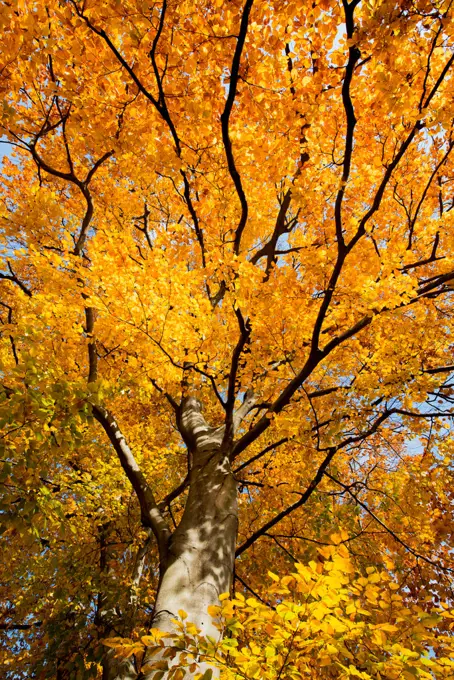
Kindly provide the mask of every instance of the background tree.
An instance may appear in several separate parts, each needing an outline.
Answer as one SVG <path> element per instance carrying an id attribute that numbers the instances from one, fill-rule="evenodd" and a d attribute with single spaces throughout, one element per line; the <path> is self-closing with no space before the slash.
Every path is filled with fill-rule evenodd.
<path id="1" fill-rule="evenodd" d="M 453 180 L 453 9 L 447 0 L 268 2 L 94 0 L 14 0 L 2 3 L 2 138 L 15 152 L 4 159 L 1 183 L 1 326 L 2 521 L 5 551 L 1 619 L 6 677 L 74 678 L 101 675 L 105 678 L 136 678 L 141 655 L 120 662 L 98 642 L 105 637 L 129 637 L 153 627 L 172 632 L 179 609 L 205 633 L 217 635 L 207 608 L 232 587 L 266 600 L 266 570 L 283 571 L 296 560 L 325 559 L 317 550 L 338 530 L 359 572 L 371 564 L 392 574 L 405 600 L 425 610 L 450 597 L 452 510 L 452 384 Z"/>

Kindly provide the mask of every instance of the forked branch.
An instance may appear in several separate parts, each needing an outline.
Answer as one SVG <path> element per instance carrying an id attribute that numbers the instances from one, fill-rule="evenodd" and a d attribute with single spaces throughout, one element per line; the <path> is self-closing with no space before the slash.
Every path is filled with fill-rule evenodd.
<path id="1" fill-rule="evenodd" d="M 157 541 L 160 557 L 160 568 L 162 572 L 165 568 L 168 548 L 168 542 L 171 532 L 156 503 L 153 492 L 141 470 L 125 438 L 113 416 L 103 407 L 94 405 L 92 410 L 95 418 L 100 424 L 109 438 L 116 452 L 121 465 L 134 490 L 140 504 L 142 525 L 151 529 Z"/>
<path id="2" fill-rule="evenodd" d="M 243 187 L 241 178 L 237 168 L 230 136 L 230 118 L 236 96 L 239 77 L 239 73 L 241 58 L 247 34 L 249 18 L 253 3 L 253 0 L 246 0 L 243 11 L 236 47 L 233 58 L 230 74 L 230 80 L 228 94 L 223 113 L 221 116 L 222 138 L 226 156 L 229 173 L 233 181 L 241 206 L 241 212 L 234 238 L 234 254 L 240 253 L 241 238 L 248 218 L 248 202 Z"/>
<path id="3" fill-rule="evenodd" d="M 448 568 L 433 560 L 419 553 L 406 543 L 373 512 L 364 502 L 360 500 L 357 494 L 353 492 L 351 486 L 345 484 L 327 472 L 324 472 L 325 476 L 342 488 L 353 498 L 357 505 L 361 507 L 398 543 L 408 552 L 412 554 L 416 559 L 420 559 L 436 568 L 446 572 L 454 573 L 454 569 Z"/>

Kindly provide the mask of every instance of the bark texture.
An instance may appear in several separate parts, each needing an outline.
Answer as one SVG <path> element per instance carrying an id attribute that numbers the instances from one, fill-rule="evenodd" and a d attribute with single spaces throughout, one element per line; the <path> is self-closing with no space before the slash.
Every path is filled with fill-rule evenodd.
<path id="1" fill-rule="evenodd" d="M 93 413 L 109 437 L 123 468 L 135 491 L 140 504 L 142 523 L 156 539 L 160 561 L 160 577 L 152 626 L 168 633 L 179 632 L 173 620 L 178 618 L 178 610 L 184 610 L 189 621 L 195 624 L 203 634 L 216 638 L 220 635 L 208 612 L 208 606 L 219 604 L 219 595 L 230 590 L 234 563 L 238 521 L 237 504 L 237 484 L 230 465 L 233 434 L 250 408 L 252 402 L 250 394 L 237 412 L 231 415 L 231 426 L 211 427 L 203 417 L 201 403 L 195 397 L 186 397 L 179 406 L 175 405 L 178 428 L 188 448 L 189 464 L 189 489 L 184 512 L 178 527 L 172 532 L 168 526 L 149 486 L 117 422 L 107 409 L 97 406 L 93 406 Z M 139 677 L 133 659 L 117 660 L 113 651 L 107 650 L 103 662 L 103 680 L 134 680 Z M 147 542 L 137 555 L 132 581 L 137 586 L 142 574 L 147 549 Z M 163 659 L 164 655 L 145 655 L 140 678 L 144 680 L 151 680 L 156 671 L 147 668 L 147 664 Z M 108 625 L 110 610 L 107 602 L 101 597 L 99 611 L 107 637 L 115 629 Z M 129 605 L 131 620 L 137 604 L 133 588 Z M 197 673 L 204 672 L 209 666 L 200 663 Z M 218 676 L 217 670 L 213 669 L 213 678 Z M 106 561 L 102 547 L 101 558 Z M 177 657 L 170 664 L 178 664 Z"/>
<path id="2" fill-rule="evenodd" d="M 167 559 L 157 596 L 153 626 L 167 632 L 175 632 L 175 626 L 172 620 L 178 617 L 178 611 L 183 610 L 188 614 L 188 619 L 199 627 L 204 635 L 218 637 L 219 633 L 207 611 L 209 606 L 219 604 L 219 594 L 229 591 L 233 572 L 238 519 L 237 514 L 237 485 L 232 473 L 228 452 L 223 445 L 225 427 L 213 428 L 208 425 L 202 415 L 200 402 L 191 396 L 183 401 L 178 418 L 179 429 L 188 447 L 191 460 L 188 497 L 182 519 L 168 542 Z M 146 678 L 151 678 L 154 673 L 150 673 Z"/>

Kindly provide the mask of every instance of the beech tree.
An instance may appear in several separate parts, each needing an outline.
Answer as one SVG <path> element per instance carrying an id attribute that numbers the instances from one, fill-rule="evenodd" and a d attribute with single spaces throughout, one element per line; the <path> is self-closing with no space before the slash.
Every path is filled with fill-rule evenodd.
<path id="1" fill-rule="evenodd" d="M 108 679 L 216 677 L 206 645 L 224 644 L 224 677 L 272 677 L 452 678 L 448 660 L 430 668 L 449 643 L 449 616 L 435 615 L 434 608 L 452 601 L 452 464 L 454 208 L 454 32 L 452 0 L 157 0 L 9 0 L 1 3 L 1 132 L 5 150 L 1 180 L 1 504 L 4 551 L 0 617 L 4 674 L 8 678 Z M 221 598 L 228 592 L 241 609 L 245 596 L 264 627 L 249 633 L 249 652 L 235 655 L 233 640 L 248 623 Z M 297 592 L 278 624 L 267 619 L 289 594 L 292 582 Z M 170 641 L 183 632 L 193 647 L 186 655 Z M 364 605 L 348 602 L 367 583 Z M 261 658 L 257 640 L 277 640 Z M 434 627 L 422 648 L 421 620 Z M 228 636 L 222 641 L 219 616 L 227 617 Z M 311 611 L 303 636 L 298 620 Z M 302 611 L 301 597 L 316 599 Z M 269 593 L 273 577 L 282 590 Z"/>

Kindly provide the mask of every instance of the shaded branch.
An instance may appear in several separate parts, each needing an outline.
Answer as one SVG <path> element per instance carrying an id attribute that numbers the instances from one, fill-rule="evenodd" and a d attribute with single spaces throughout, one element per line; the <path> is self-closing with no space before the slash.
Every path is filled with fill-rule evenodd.
<path id="1" fill-rule="evenodd" d="M 267 522 L 257 530 L 240 546 L 236 549 L 236 558 L 246 550 L 259 538 L 264 535 L 274 526 L 298 508 L 303 506 L 309 499 L 323 478 L 324 473 L 337 451 L 337 447 L 331 447 L 328 452 L 309 485 L 306 490 L 296 502 L 289 506 Z"/>
<path id="2" fill-rule="evenodd" d="M 273 540 L 273 541 L 283 552 L 289 556 L 292 561 L 292 562 L 297 563 L 298 561 L 292 553 L 283 546 L 275 535 L 270 534 L 266 533 L 264 536 Z"/>
<path id="3" fill-rule="evenodd" d="M 275 607 L 266 601 L 243 580 L 239 575 L 235 569 L 234 574 L 234 580 L 238 580 L 243 586 L 246 590 L 247 590 L 259 601 L 271 609 L 275 611 L 276 609 Z"/>
<path id="4" fill-rule="evenodd" d="M 85 199 L 86 205 L 86 210 L 82 222 L 80 232 L 74 247 L 74 254 L 78 256 L 81 254 L 85 243 L 87 232 L 92 219 L 94 210 L 93 201 L 88 186 L 94 175 L 101 165 L 114 154 L 113 150 L 108 151 L 96 161 L 87 173 L 85 180 L 80 180 L 74 172 L 74 166 L 70 156 L 69 148 L 66 142 L 66 149 L 68 156 L 68 161 L 70 168 L 70 172 L 63 172 L 52 166 L 44 160 L 38 152 L 36 148 L 37 143 L 43 133 L 38 133 L 32 143 L 27 145 L 28 150 L 30 151 L 39 171 L 43 170 L 50 175 L 74 184 L 79 190 Z M 65 117 L 59 123 L 66 121 Z"/>
<path id="5" fill-rule="evenodd" d="M 131 581 L 129 599 L 129 605 L 135 609 L 138 603 L 138 599 L 136 591 L 140 584 L 145 565 L 146 558 L 150 549 L 152 529 L 148 529 L 147 536 L 143 544 L 139 546 L 135 558 L 131 575 Z"/>
<path id="6" fill-rule="evenodd" d="M 361 220 L 356 233 L 352 238 L 348 246 L 349 253 L 359 239 L 364 235 L 366 226 L 371 217 L 378 211 L 386 188 L 395 169 L 411 144 L 417 132 L 424 127 L 424 122 L 419 118 L 415 123 L 406 139 L 402 143 L 397 153 L 392 161 L 388 166 L 370 207 Z M 426 99 L 422 108 L 426 108 L 436 94 L 448 71 L 454 62 L 454 53 L 453 53 L 440 74 L 440 75 Z"/>
<path id="7" fill-rule="evenodd" d="M 434 367 L 436 368 L 423 369 L 422 373 L 426 373 L 433 374 L 442 373 L 453 372 L 454 370 L 454 365 L 446 365 L 448 366 Z"/>
<path id="8" fill-rule="evenodd" d="M 98 376 L 97 371 L 97 354 L 96 343 L 93 337 L 94 325 L 94 309 L 90 307 L 85 307 L 86 327 L 86 333 L 89 339 L 88 348 L 89 368 L 88 383 L 96 382 Z"/>
<path id="9" fill-rule="evenodd" d="M 19 360 L 16 347 L 15 341 L 13 335 L 9 333 L 9 338 L 11 346 L 13 356 L 16 366 L 19 364 Z M 8 310 L 7 322 L 10 326 L 12 323 L 12 318 L 13 310 L 11 306 L 4 302 L 0 301 L 0 305 L 4 307 L 4 308 Z M 0 320 L 2 324 L 4 323 Z"/>
<path id="10" fill-rule="evenodd" d="M 70 1 L 77 14 L 85 23 L 89 29 L 103 40 L 118 61 L 134 82 L 138 89 L 155 108 L 168 126 L 175 148 L 176 153 L 179 159 L 182 153 L 181 142 L 174 123 L 168 109 L 162 83 L 162 79 L 156 61 L 156 49 L 163 29 L 167 7 L 167 1 L 163 0 L 158 29 L 153 41 L 149 55 L 151 60 L 159 95 L 158 99 L 146 88 L 106 32 L 102 29 L 97 28 L 78 6 L 75 0 Z M 199 220 L 192 201 L 190 186 L 186 171 L 180 168 L 180 174 L 182 178 L 184 187 L 183 195 L 193 223 L 195 233 L 201 249 L 202 263 L 205 268 L 206 261 L 203 232 L 200 226 Z"/>
<path id="11" fill-rule="evenodd" d="M 273 538 L 281 538 L 289 540 L 300 540 L 324 546 L 329 546 L 333 544 L 306 537 L 297 535 L 279 534 L 266 534 Z"/>
<path id="12" fill-rule="evenodd" d="M 320 465 L 315 475 L 303 494 L 301 493 L 300 499 L 279 513 L 251 535 L 237 550 L 236 555 L 238 556 L 252 545 L 255 541 L 266 533 L 274 526 L 294 511 L 305 504 L 320 483 L 324 476 L 327 476 L 326 470 L 337 452 L 352 444 L 358 443 L 376 433 L 382 424 L 394 414 L 399 414 L 400 409 L 387 409 L 378 416 L 368 429 L 359 434 L 348 437 L 335 446 L 331 446 L 320 450 L 326 452 L 326 456 Z M 406 413 L 402 415 L 410 415 Z"/>
<path id="13" fill-rule="evenodd" d="M 415 297 L 391 309 L 385 307 L 380 310 L 364 316 L 354 325 L 327 343 L 323 349 L 312 349 L 306 362 L 301 370 L 290 382 L 273 403 L 269 407 L 268 412 L 244 435 L 235 444 L 232 451 L 232 460 L 236 457 L 266 430 L 270 424 L 269 413 L 279 413 L 288 404 L 295 393 L 303 384 L 319 363 L 331 353 L 334 349 L 359 332 L 369 326 L 375 316 L 388 312 L 404 308 L 413 304 L 423 297 L 434 297 L 452 289 L 443 287 L 443 284 L 454 280 L 454 271 L 434 277 L 431 281 L 416 290 Z M 338 257 L 338 262 L 346 257 L 341 253 Z"/>
<path id="14" fill-rule="evenodd" d="M 167 392 L 161 388 L 153 378 L 150 378 L 150 381 L 158 392 L 162 394 L 167 400 L 175 412 L 177 412 L 179 408 L 179 406 L 173 397 Z"/>
<path id="15" fill-rule="evenodd" d="M 245 417 L 249 414 L 256 404 L 257 398 L 253 391 L 254 390 L 248 390 L 245 395 L 243 402 L 239 408 L 234 412 L 233 417 L 233 433 L 235 434 L 240 426 Z"/>
<path id="16" fill-rule="evenodd" d="M 429 179 L 424 189 L 413 216 L 410 221 L 409 226 L 409 232 L 407 250 L 411 249 L 412 245 L 414 228 L 416 224 L 420 210 L 424 202 L 430 187 L 435 177 L 442 166 L 447 160 L 454 146 L 454 140 L 450 140 L 447 150 L 439 162 L 435 167 L 429 178 Z M 428 262 L 434 261 L 435 257 L 431 256 L 427 261 Z M 407 268 L 411 268 L 411 265 L 407 265 Z M 436 244 L 435 245 L 435 251 L 436 249 Z"/>
<path id="17" fill-rule="evenodd" d="M 254 0 L 246 0 L 241 19 L 237 42 L 232 62 L 228 94 L 223 112 L 221 115 L 222 138 L 226 156 L 229 173 L 233 181 L 241 206 L 241 216 L 235 233 L 234 242 L 234 253 L 239 254 L 242 235 L 248 218 L 248 204 L 236 164 L 233 152 L 229 129 L 230 118 L 236 96 L 241 58 L 242 53 L 247 33 L 249 17 Z"/>
<path id="18" fill-rule="evenodd" d="M 249 340 L 251 332 L 251 327 L 248 319 L 245 320 L 238 306 L 235 310 L 235 314 L 237 318 L 240 331 L 240 335 L 232 354 L 231 366 L 228 379 L 227 398 L 225 407 L 226 413 L 224 442 L 227 443 L 233 438 L 234 432 L 234 408 L 236 395 L 237 379 L 241 356 Z"/>
<path id="19" fill-rule="evenodd" d="M 327 472 L 325 472 L 324 475 L 337 484 L 347 492 L 355 501 L 362 508 L 397 542 L 415 557 L 424 561 L 432 566 L 445 572 L 454 573 L 454 570 L 444 566 L 417 552 L 407 544 L 391 529 L 381 520 L 377 516 L 367 505 L 360 500 L 356 494 L 352 491 L 350 486 L 343 483 Z"/>
<path id="20" fill-rule="evenodd" d="M 108 410 L 100 406 L 93 405 L 92 409 L 93 415 L 103 428 L 115 450 L 121 465 L 135 492 L 138 499 L 141 511 L 141 520 L 143 525 L 151 529 L 157 541 L 160 557 L 160 568 L 162 574 L 165 569 L 168 550 L 168 540 L 171 534 L 170 530 L 159 509 L 155 500 L 154 495 L 143 474 L 117 423 Z"/>
<path id="21" fill-rule="evenodd" d="M 42 626 L 42 621 L 38 621 L 30 624 L 0 623 L 0 630 L 9 631 L 25 630 L 29 630 L 33 628 Z"/>
<path id="22" fill-rule="evenodd" d="M 103 163 L 114 154 L 114 150 L 110 150 L 97 160 L 87 174 L 86 178 L 84 181 L 85 186 L 89 186 L 88 185 L 96 172 Z"/>
<path id="23" fill-rule="evenodd" d="M 176 487 L 159 502 L 157 506 L 160 511 L 162 512 L 169 507 L 171 502 L 184 492 L 189 485 L 189 476 L 185 476 L 187 477 Z"/>
<path id="24" fill-rule="evenodd" d="M 32 293 L 22 281 L 20 281 L 14 272 L 8 260 L 7 265 L 10 274 L 5 274 L 0 272 L 0 279 L 8 280 L 14 283 L 19 286 L 19 287 L 28 297 L 32 297 Z"/>
<path id="25" fill-rule="evenodd" d="M 233 470 L 233 473 L 236 474 L 246 467 L 263 457 L 267 453 L 277 448 L 283 444 L 289 441 L 289 437 L 284 437 L 278 441 L 269 445 Z"/>
<path id="26" fill-rule="evenodd" d="M 336 196 L 334 212 L 337 243 L 340 250 L 345 247 L 343 234 L 342 219 L 342 206 L 345 190 L 350 174 L 353 146 L 354 131 L 356 124 L 356 118 L 350 92 L 351 84 L 356 64 L 359 60 L 361 56 L 361 52 L 356 45 L 350 45 L 348 52 L 348 60 L 342 87 L 342 99 L 346 120 L 346 130 L 343 169 L 341 179 L 341 184 Z M 359 1 L 356 0 L 350 4 L 345 0 L 343 0 L 343 4 L 347 33 L 347 38 L 351 41 L 353 37 L 354 29 L 354 10 Z"/>
<path id="27" fill-rule="evenodd" d="M 272 264 L 276 261 L 277 249 L 277 243 L 280 237 L 281 236 L 290 230 L 286 224 L 286 217 L 291 201 L 292 195 L 290 187 L 285 194 L 280 207 L 273 232 L 269 241 L 252 256 L 251 263 L 255 265 L 264 257 L 266 257 L 267 261 L 265 269 L 265 281 L 269 280 Z M 292 253 L 292 250 L 287 251 Z"/>

